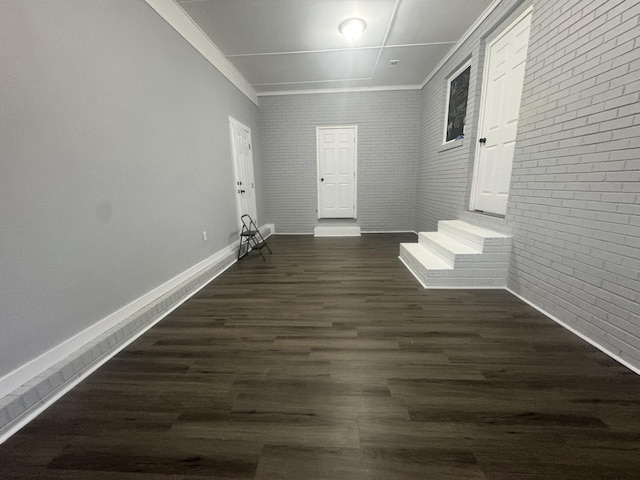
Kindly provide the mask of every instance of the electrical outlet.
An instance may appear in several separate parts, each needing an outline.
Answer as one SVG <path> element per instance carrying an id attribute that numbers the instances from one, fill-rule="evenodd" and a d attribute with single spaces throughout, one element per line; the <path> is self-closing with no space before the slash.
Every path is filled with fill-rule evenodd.
<path id="1" fill-rule="evenodd" d="M 208 238 L 207 237 L 207 232 L 205 231 L 202 232 L 203 241 L 206 242 Z"/>

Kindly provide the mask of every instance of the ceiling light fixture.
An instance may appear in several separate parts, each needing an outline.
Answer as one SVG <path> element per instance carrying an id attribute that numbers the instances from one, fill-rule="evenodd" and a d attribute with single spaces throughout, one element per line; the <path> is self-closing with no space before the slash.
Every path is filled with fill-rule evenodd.
<path id="1" fill-rule="evenodd" d="M 366 28 L 366 24 L 365 21 L 359 18 L 351 18 L 342 22 L 339 26 L 339 31 L 346 37 L 350 40 L 354 40 L 358 38 Z"/>

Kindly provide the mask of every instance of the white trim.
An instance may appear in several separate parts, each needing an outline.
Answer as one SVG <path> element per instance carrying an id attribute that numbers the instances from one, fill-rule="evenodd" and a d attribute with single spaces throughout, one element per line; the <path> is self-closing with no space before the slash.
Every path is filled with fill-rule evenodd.
<path id="1" fill-rule="evenodd" d="M 361 92 L 392 91 L 419 90 L 423 88 L 421 85 L 404 85 L 400 86 L 391 86 L 369 87 L 356 87 L 313 89 L 299 90 L 271 91 L 257 92 L 258 97 L 265 96 L 295 95 L 316 94 L 354 93 Z M 274 84 L 277 85 L 284 85 L 282 84 Z"/>
<path id="2" fill-rule="evenodd" d="M 453 56 L 461 47 L 466 41 L 479 27 L 503 0 L 494 0 L 480 16 L 457 42 L 454 46 L 425 79 L 420 88 L 424 88 L 426 85 L 439 71 Z"/>
<path id="3" fill-rule="evenodd" d="M 479 108 L 478 125 L 476 131 L 478 138 L 482 136 L 485 119 L 485 106 L 487 99 L 487 91 L 489 84 L 489 72 L 491 56 L 490 51 L 494 44 L 512 30 L 521 21 L 528 15 L 532 15 L 533 7 L 532 5 L 524 10 L 520 15 L 506 27 L 497 34 L 491 41 L 486 44 L 483 70 L 482 85 Z M 469 202 L 469 212 L 475 212 L 476 195 L 479 179 L 478 180 L 479 159 L 481 152 L 481 148 L 474 148 L 474 161 Z M 488 213 L 497 214 L 496 212 L 486 212 Z"/>
<path id="4" fill-rule="evenodd" d="M 257 105 L 259 104 L 256 92 L 247 80 L 191 18 L 174 0 L 145 0 L 148 5 L 155 11 L 207 60 L 211 64 L 250 100 Z"/>
<path id="5" fill-rule="evenodd" d="M 359 226 L 355 225 L 347 225 L 343 226 L 316 226 L 314 229 L 314 237 L 357 237 L 361 236 L 361 231 Z"/>
<path id="6" fill-rule="evenodd" d="M 464 138 L 460 139 L 456 138 L 446 141 L 450 105 L 451 83 L 455 79 L 467 69 L 472 67 L 471 59 L 469 59 L 459 68 L 445 79 L 447 87 L 445 102 L 443 137 L 442 147 L 448 146 L 453 144 L 459 140 L 464 140 Z M 467 92 L 467 107 L 468 105 L 469 91 L 470 85 L 468 85 Z M 466 118 L 467 112 L 465 112 L 465 126 L 466 124 Z M 464 128 L 463 130 L 463 136 L 464 134 Z"/>
<path id="7" fill-rule="evenodd" d="M 317 211 L 318 219 L 326 219 L 321 217 L 320 186 L 320 167 L 319 136 L 320 130 L 339 129 L 353 129 L 354 133 L 354 181 L 353 200 L 354 204 L 353 217 L 347 217 L 350 218 L 357 219 L 357 196 L 358 174 L 358 124 L 353 124 L 349 125 L 316 125 L 316 152 L 317 168 L 316 172 L 317 190 Z"/>
<path id="8" fill-rule="evenodd" d="M 605 354 L 640 376 L 640 368 L 630 363 L 601 345 L 596 341 L 590 338 L 586 335 L 577 330 L 558 318 L 509 288 L 505 287 L 504 289 L 521 300 L 569 331 L 579 337 Z"/>

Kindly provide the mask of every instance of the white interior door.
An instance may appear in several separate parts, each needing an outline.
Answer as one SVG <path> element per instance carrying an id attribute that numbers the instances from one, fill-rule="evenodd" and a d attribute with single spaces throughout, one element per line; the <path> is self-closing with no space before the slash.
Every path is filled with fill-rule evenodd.
<path id="1" fill-rule="evenodd" d="M 506 212 L 522 90 L 531 21 L 531 9 L 529 9 L 487 46 L 479 129 L 479 144 L 476 150 L 473 187 L 471 198 L 471 210 L 478 210 L 502 215 Z"/>
<path id="2" fill-rule="evenodd" d="M 234 157 L 235 187 L 236 193 L 239 225 L 241 215 L 248 213 L 257 224 L 257 214 L 255 194 L 255 185 L 252 154 L 251 133 L 251 129 L 231 117 L 229 117 L 233 157 Z"/>
<path id="3" fill-rule="evenodd" d="M 341 126 L 339 127 L 317 127 L 318 192 L 318 218 L 356 218 L 356 168 L 357 146 L 357 126 Z"/>

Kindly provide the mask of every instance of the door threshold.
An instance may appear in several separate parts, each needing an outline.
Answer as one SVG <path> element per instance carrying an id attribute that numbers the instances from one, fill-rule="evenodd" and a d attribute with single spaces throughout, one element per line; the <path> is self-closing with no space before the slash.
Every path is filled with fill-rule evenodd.
<path id="1" fill-rule="evenodd" d="M 491 212 L 487 212 L 480 210 L 472 210 L 474 211 L 470 211 L 470 213 L 474 213 L 478 214 L 492 217 L 501 219 L 505 219 L 507 215 L 493 213 Z"/>
<path id="2" fill-rule="evenodd" d="M 334 225 L 330 226 L 316 226 L 314 229 L 314 237 L 334 237 L 351 236 L 349 237 L 357 236 L 361 236 L 361 231 L 359 226 L 355 225 L 347 225 L 341 226 Z"/>

